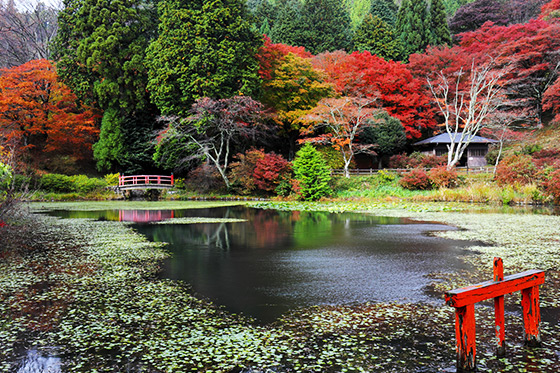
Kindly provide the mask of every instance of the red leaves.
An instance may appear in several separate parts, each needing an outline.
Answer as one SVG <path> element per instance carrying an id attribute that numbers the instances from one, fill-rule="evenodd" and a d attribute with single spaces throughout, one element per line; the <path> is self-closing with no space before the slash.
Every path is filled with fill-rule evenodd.
<path id="1" fill-rule="evenodd" d="M 421 81 L 414 78 L 405 65 L 392 61 L 387 61 L 374 55 L 367 51 L 361 53 L 355 52 L 349 55 L 339 51 L 331 53 L 324 53 L 314 58 L 313 62 L 316 67 L 326 71 L 329 81 L 334 84 L 337 91 L 343 95 L 362 97 L 377 97 L 378 106 L 383 108 L 391 115 L 399 119 L 404 127 L 408 138 L 417 138 L 421 136 L 421 130 L 435 127 L 434 112 L 430 105 L 430 98 L 425 90 Z"/>
<path id="2" fill-rule="evenodd" d="M 64 85 L 58 82 L 55 66 L 45 59 L 32 61 L 10 69 L 4 69 L 0 78 L 0 132 L 9 142 L 22 144 L 21 150 L 30 150 L 38 156 L 47 153 L 62 155 L 69 155 L 78 159 L 83 159 L 91 157 L 91 145 L 99 131 L 94 125 L 97 118 L 92 109 L 78 105 L 76 96 Z"/>

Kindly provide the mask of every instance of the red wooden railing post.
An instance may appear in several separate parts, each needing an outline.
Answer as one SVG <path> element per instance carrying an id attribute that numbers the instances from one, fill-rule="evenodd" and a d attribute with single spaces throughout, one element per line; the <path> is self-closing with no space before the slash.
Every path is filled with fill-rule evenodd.
<path id="1" fill-rule="evenodd" d="M 494 298 L 495 314 L 495 324 L 496 340 L 497 344 L 496 349 L 496 353 L 498 357 L 503 357 L 505 354 L 505 330 L 504 307 L 504 296 L 502 295 Z M 493 268 L 494 282 L 504 281 L 503 266 L 503 262 L 501 258 L 495 257 L 494 259 Z"/>
<path id="2" fill-rule="evenodd" d="M 524 325 L 524 341 L 526 345 L 534 347 L 541 345 L 540 328 L 540 319 L 539 290 L 538 286 L 534 286 L 522 290 L 522 302 Z"/>
<path id="3" fill-rule="evenodd" d="M 468 305 L 456 308 L 455 315 L 456 336 L 457 344 L 457 372 L 471 372 L 476 370 L 476 331 L 474 309 L 474 304 Z"/>

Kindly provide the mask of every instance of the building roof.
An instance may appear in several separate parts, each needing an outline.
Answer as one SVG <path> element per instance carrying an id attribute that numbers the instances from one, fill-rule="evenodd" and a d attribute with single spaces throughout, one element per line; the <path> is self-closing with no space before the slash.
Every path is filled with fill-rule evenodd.
<path id="1" fill-rule="evenodd" d="M 418 145 L 441 144 L 447 144 L 451 143 L 451 139 L 449 133 L 446 132 L 430 138 L 417 142 L 413 144 L 414 146 Z M 486 144 L 491 143 L 496 143 L 499 141 L 479 136 L 473 136 L 470 143 L 482 143 Z M 455 133 L 454 140 L 455 143 L 459 143 L 462 133 Z"/>

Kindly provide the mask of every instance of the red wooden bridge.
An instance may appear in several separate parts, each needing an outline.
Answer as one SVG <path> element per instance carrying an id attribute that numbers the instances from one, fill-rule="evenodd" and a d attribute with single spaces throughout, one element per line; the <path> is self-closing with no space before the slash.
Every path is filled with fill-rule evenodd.
<path id="1" fill-rule="evenodd" d="M 174 176 L 158 175 L 133 175 L 129 176 L 119 176 L 119 190 L 146 189 L 168 189 L 174 187 Z"/>

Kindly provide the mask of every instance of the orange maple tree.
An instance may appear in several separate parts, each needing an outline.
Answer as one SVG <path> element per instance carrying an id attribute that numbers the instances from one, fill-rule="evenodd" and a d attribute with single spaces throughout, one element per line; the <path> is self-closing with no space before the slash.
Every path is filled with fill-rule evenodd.
<path id="1" fill-rule="evenodd" d="M 7 69 L 0 70 L 0 141 L 17 147 L 18 152 L 29 154 L 34 162 L 40 159 L 44 161 L 51 157 L 63 155 L 70 156 L 77 160 L 85 159 L 91 157 L 91 146 L 98 134 L 98 129 L 95 125 L 98 116 L 93 109 L 79 104 L 76 97 L 67 86 L 58 81 L 56 69 L 52 62 L 42 59 L 28 62 L 22 65 Z"/>

